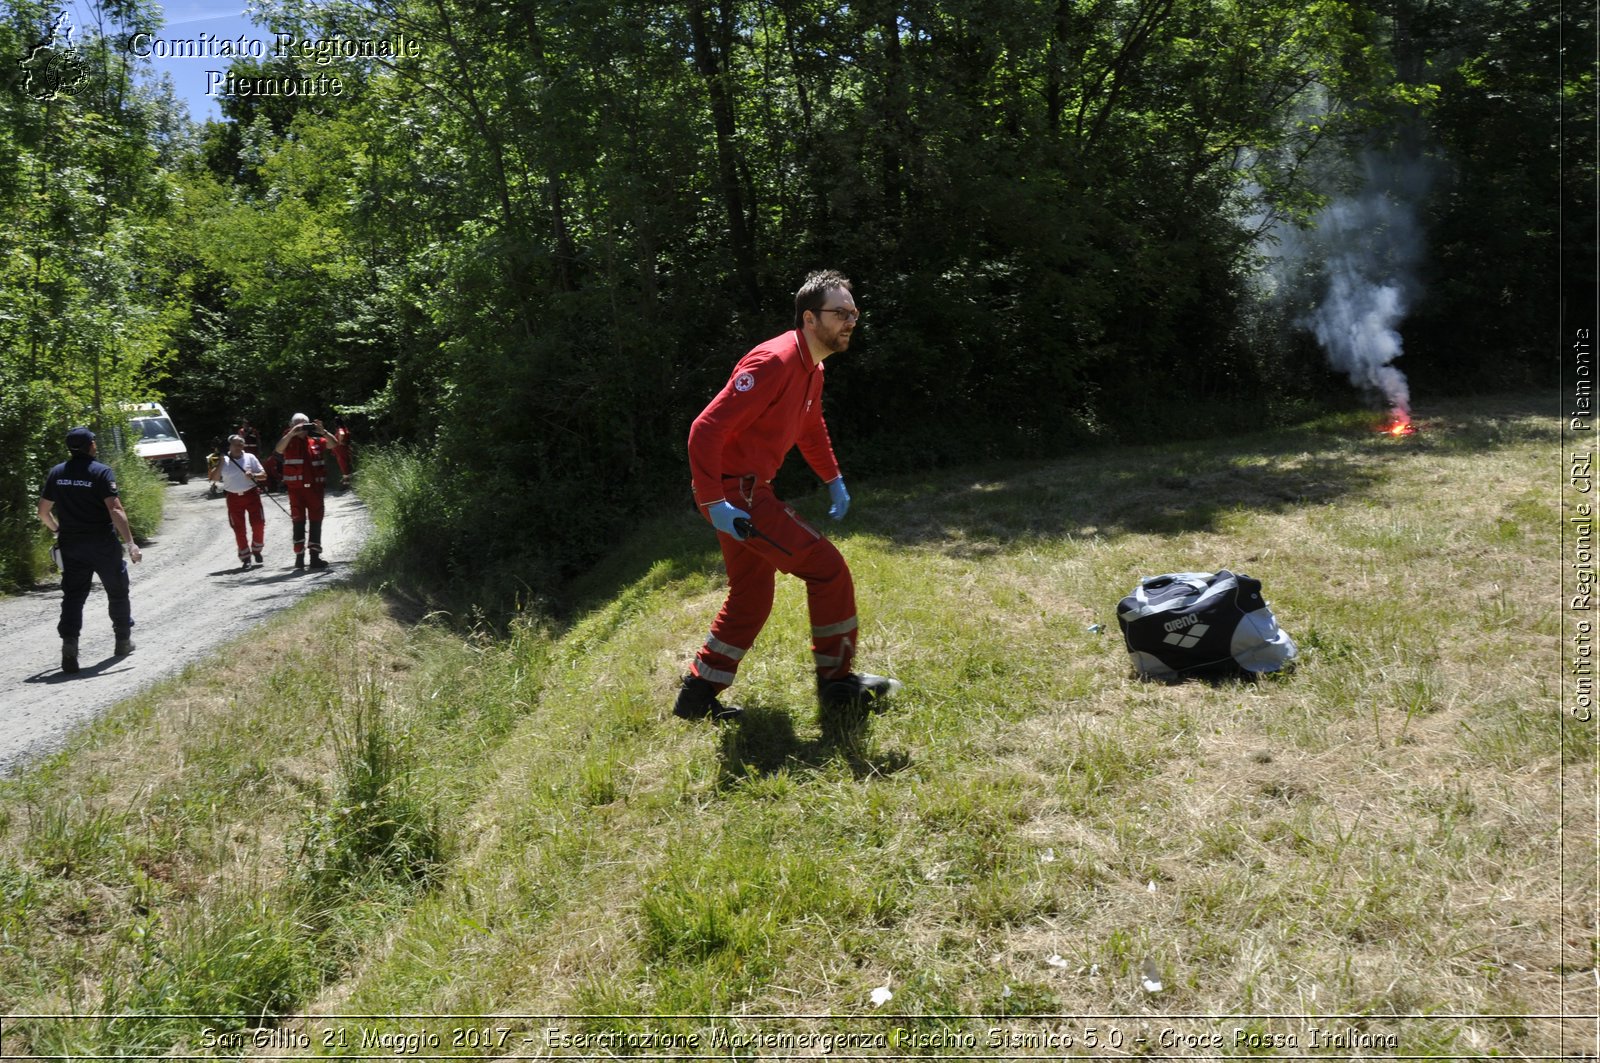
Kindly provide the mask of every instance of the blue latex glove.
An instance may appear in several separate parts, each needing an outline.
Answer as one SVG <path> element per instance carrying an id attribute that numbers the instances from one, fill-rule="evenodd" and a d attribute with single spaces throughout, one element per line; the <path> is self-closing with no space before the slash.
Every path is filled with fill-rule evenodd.
<path id="1" fill-rule="evenodd" d="M 833 520 L 841 520 L 847 513 L 850 503 L 850 496 L 846 489 L 842 475 L 827 484 L 832 504 L 827 513 Z"/>
<path id="2" fill-rule="evenodd" d="M 748 513 L 723 500 L 715 502 L 706 507 L 707 516 L 717 530 L 731 536 L 737 540 L 743 541 L 746 537 L 736 530 L 734 522 L 741 519 L 749 520 Z"/>

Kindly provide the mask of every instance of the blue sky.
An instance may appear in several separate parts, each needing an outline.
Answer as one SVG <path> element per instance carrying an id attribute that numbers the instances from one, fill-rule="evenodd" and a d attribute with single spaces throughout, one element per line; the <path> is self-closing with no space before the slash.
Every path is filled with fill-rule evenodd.
<path id="1" fill-rule="evenodd" d="M 158 38 L 167 41 L 193 41 L 201 39 L 203 33 L 215 38 L 235 39 L 243 34 L 250 39 L 260 40 L 269 54 L 273 38 L 268 32 L 252 23 L 244 12 L 244 0 L 174 0 L 163 5 L 164 24 Z M 207 70 L 226 70 L 232 60 L 228 57 L 192 58 L 153 58 L 149 59 L 154 72 L 171 74 L 178 97 L 186 102 L 192 119 L 198 123 L 221 117 L 217 97 L 207 95 Z M 71 11 L 74 26 L 81 29 L 92 28 L 94 24 L 86 5 L 76 0 L 64 4 Z"/>
<path id="2" fill-rule="evenodd" d="M 161 37 L 169 41 L 198 39 L 202 32 L 218 38 L 234 39 L 243 34 L 249 38 L 260 40 L 269 48 L 272 38 L 266 30 L 253 24 L 245 14 L 243 0 L 175 0 L 164 5 L 165 17 Z M 207 58 L 154 58 L 150 60 L 156 71 L 171 74 L 177 95 L 187 102 L 191 118 L 197 122 L 221 117 L 217 98 L 206 94 L 206 70 L 226 70 L 232 60 L 226 57 Z"/>

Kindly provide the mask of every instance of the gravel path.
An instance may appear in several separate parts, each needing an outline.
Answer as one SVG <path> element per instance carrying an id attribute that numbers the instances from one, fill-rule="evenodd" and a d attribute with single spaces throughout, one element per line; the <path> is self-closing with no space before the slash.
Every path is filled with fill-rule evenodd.
<path id="1" fill-rule="evenodd" d="M 273 501 L 288 505 L 282 494 L 266 497 L 265 567 L 240 571 L 223 498 L 209 498 L 204 482 L 169 486 L 163 522 L 156 536 L 141 544 L 143 561 L 131 566 L 135 652 L 123 658 L 112 657 L 113 636 L 98 578 L 85 606 L 78 675 L 60 672 L 60 641 L 56 631 L 61 599 L 59 586 L 0 601 L 0 646 L 6 647 L 0 666 L 0 775 L 8 774 L 24 761 L 57 749 L 72 730 L 116 703 L 195 662 L 309 592 L 329 586 L 350 574 L 350 563 L 371 528 L 368 512 L 354 493 L 328 493 L 323 552 L 331 567 L 315 572 L 293 569 L 289 518 Z"/>

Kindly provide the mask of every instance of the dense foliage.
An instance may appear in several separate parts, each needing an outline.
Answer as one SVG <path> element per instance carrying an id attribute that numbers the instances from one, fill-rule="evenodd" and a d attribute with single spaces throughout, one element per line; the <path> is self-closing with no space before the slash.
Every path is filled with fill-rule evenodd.
<path id="1" fill-rule="evenodd" d="M 445 0 L 277 0 L 264 17 L 302 37 L 417 41 L 418 56 L 240 64 L 250 76 L 339 75 L 340 97 L 230 96 L 223 121 L 189 137 L 163 120 L 160 94 L 34 99 L 13 90 L 3 119 L 0 194 L 25 220 L 0 236 L 11 263 L 0 289 L 0 364 L 31 425 L 55 427 L 75 407 L 101 404 L 108 372 L 125 393 L 161 384 L 173 405 L 220 429 L 244 411 L 270 424 L 294 410 L 351 412 L 365 436 L 420 446 L 425 480 L 400 541 L 440 583 L 494 573 L 548 594 L 638 514 L 687 498 L 686 427 L 745 348 L 788 326 L 791 294 L 806 270 L 831 265 L 853 276 L 866 319 L 829 381 L 829 416 L 845 468 L 855 475 L 1007 454 L 1042 455 L 1104 432 L 1166 434 L 1199 402 L 1242 412 L 1351 392 L 1295 326 L 1311 286 L 1257 286 L 1264 235 L 1304 222 L 1358 179 L 1362 154 L 1403 155 L 1433 175 L 1418 203 L 1432 255 L 1404 366 L 1435 387 L 1534 379 L 1555 299 L 1556 17 L 1507 0 L 1288 3 L 1274 0 L 883 0 L 842 6 L 805 0 L 681 0 L 651 6 L 584 0 L 474 4 Z M 19 7 L 6 31 L 9 48 L 39 31 L 42 9 Z M 8 512 L 31 469 L 7 449 Z M 108 13 L 122 31 L 145 15 L 121 6 Z"/>
<path id="2" fill-rule="evenodd" d="M 172 187 L 164 161 L 172 160 L 174 117 L 169 94 L 139 86 L 129 58 L 107 26 L 154 26 L 147 13 L 115 1 L 98 10 L 99 24 L 69 31 L 56 10 L 22 0 L 0 6 L 0 55 L 8 59 L 0 76 L 7 90 L 0 104 L 0 313 L 0 586 L 23 582 L 32 575 L 36 493 L 47 467 L 66 456 L 61 440 L 68 424 L 83 423 L 109 428 L 119 401 L 147 398 L 172 348 L 170 339 L 188 320 L 187 281 L 170 256 Z"/>

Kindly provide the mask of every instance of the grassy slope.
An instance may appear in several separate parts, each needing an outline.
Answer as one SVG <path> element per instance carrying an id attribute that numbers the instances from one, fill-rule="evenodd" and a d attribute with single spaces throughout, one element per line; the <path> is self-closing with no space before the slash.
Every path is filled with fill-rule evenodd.
<path id="1" fill-rule="evenodd" d="M 462 640 L 394 623 L 370 594 L 321 597 L 240 650 L 125 707 L 60 759 L 0 792 L 0 987 L 0 1007 L 14 1012 L 137 1009 L 496 1014 L 871 1014 L 870 991 L 888 985 L 896 1013 L 1535 1015 L 1586 1009 L 1594 955 L 1587 850 L 1572 854 L 1564 894 L 1558 848 L 1562 764 L 1568 811 L 1594 806 L 1593 736 L 1559 717 L 1557 429 L 1529 403 L 1502 401 L 1424 411 L 1422 436 L 1390 442 L 1354 418 L 1235 440 L 1117 450 L 1061 462 L 967 471 L 864 489 L 837 540 L 852 564 L 863 609 L 863 666 L 908 682 L 895 710 L 843 744 L 823 740 L 810 700 L 803 590 L 784 580 L 771 624 L 740 674 L 747 719 L 737 728 L 688 727 L 666 714 L 676 681 L 724 590 L 712 544 L 690 517 L 663 522 L 591 576 L 595 607 L 557 638 L 524 626 L 509 640 Z M 1127 674 L 1114 605 L 1141 574 L 1226 566 L 1255 575 L 1304 654 L 1297 673 L 1253 683 L 1146 685 Z M 329 850 L 359 850 L 350 780 L 362 706 L 400 769 L 379 803 L 440 866 L 329 880 Z M 1404 1053 L 1549 1053 L 1583 1030 L 1542 1018 L 1391 1022 Z M 191 1027 L 32 1023 L 8 1029 L 5 1049 L 198 1039 Z M 704 1020 L 595 1019 L 592 1028 L 704 1030 Z M 1258 1029 L 1302 1032 L 1297 1020 L 1255 1020 Z M 1166 988 L 1152 997 L 1139 984 L 1152 969 Z"/>

